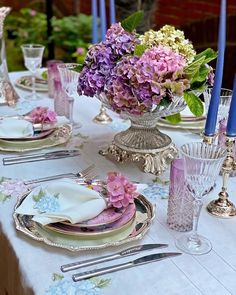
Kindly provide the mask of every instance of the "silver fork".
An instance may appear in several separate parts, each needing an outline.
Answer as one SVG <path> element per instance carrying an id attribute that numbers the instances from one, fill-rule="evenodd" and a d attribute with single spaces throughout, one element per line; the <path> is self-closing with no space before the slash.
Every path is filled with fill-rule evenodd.
<path id="1" fill-rule="evenodd" d="M 95 174 L 94 167 L 95 169 L 95 164 L 93 164 L 89 166 L 88 167 L 77 173 L 68 173 L 55 175 L 41 178 L 33 179 L 28 181 L 24 181 L 24 184 L 27 185 L 43 182 L 60 179 L 63 178 L 77 178 L 94 179 L 97 175 Z"/>

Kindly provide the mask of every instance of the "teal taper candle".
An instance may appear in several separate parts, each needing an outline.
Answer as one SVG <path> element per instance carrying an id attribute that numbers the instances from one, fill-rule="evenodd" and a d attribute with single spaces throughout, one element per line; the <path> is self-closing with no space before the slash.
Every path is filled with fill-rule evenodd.
<path id="1" fill-rule="evenodd" d="M 218 45 L 218 54 L 216 68 L 214 85 L 213 86 L 211 98 L 208 111 L 205 127 L 205 131 L 204 132 L 206 136 L 212 136 L 215 134 L 215 130 L 217 121 L 217 117 L 220 99 L 221 88 L 223 75 L 224 61 L 224 56 L 226 40 L 226 0 L 221 0 L 220 20 L 219 24 Z"/>
<path id="2" fill-rule="evenodd" d="M 236 137 L 236 74 L 234 77 L 234 81 L 233 92 L 231 102 L 228 119 L 226 130 L 226 135 L 229 137 Z"/>

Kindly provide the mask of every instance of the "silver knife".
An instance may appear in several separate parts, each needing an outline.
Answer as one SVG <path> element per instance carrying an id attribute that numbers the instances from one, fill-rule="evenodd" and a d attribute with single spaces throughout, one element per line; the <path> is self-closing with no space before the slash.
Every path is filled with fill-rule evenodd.
<path id="1" fill-rule="evenodd" d="M 96 264 L 113 260 L 137 254 L 143 251 L 150 250 L 158 248 L 163 248 L 168 247 L 168 244 L 147 244 L 143 245 L 136 246 L 129 248 L 117 253 L 109 255 L 91 259 L 83 261 L 67 264 L 61 266 L 61 272 L 65 272 L 69 271 L 88 266 Z"/>
<path id="2" fill-rule="evenodd" d="M 96 270 L 88 271 L 82 273 L 74 274 L 72 277 L 73 281 L 77 282 L 78 281 L 100 275 L 103 275 L 109 273 L 114 272 L 125 269 L 149 263 L 162 260 L 168 258 L 174 257 L 183 254 L 181 253 L 174 252 L 171 252 L 167 253 L 161 253 L 153 254 L 139 258 L 135 260 L 131 261 L 125 263 L 107 267 Z"/>
<path id="3" fill-rule="evenodd" d="M 79 150 L 61 150 L 57 151 L 45 153 L 41 153 L 37 154 L 26 155 L 15 157 L 11 157 L 3 158 L 3 165 L 10 165 L 23 163 L 28 162 L 32 162 L 46 160 L 58 159 L 68 157 L 73 157 L 79 155 L 81 155 L 80 154 Z"/>

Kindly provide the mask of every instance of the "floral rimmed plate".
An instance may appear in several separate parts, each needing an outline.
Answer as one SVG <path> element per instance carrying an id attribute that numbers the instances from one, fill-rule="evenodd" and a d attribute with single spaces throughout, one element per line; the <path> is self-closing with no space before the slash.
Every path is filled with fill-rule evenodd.
<path id="1" fill-rule="evenodd" d="M 91 250 L 100 249 L 112 246 L 116 246 L 134 241 L 143 238 L 143 237 L 149 229 L 152 221 L 154 217 L 154 207 L 143 195 L 139 195 L 135 201 L 136 211 L 136 215 L 134 221 L 126 228 L 117 233 L 109 235 L 107 237 L 87 239 L 71 235 L 67 235 L 51 231 L 39 225 L 32 220 L 32 216 L 22 215 L 15 213 L 13 214 L 14 222 L 15 220 L 16 229 L 35 240 L 42 242 L 53 247 L 61 248 L 66 249 L 72 251 L 76 251 Z M 15 209 L 18 208 L 28 193 L 18 199 Z"/>
<path id="2" fill-rule="evenodd" d="M 63 224 L 76 227 L 82 227 L 91 228 L 108 225 L 108 224 L 113 223 L 122 217 L 125 213 L 127 209 L 128 208 L 123 208 L 119 209 L 112 207 L 113 208 L 108 208 L 103 211 L 97 216 L 89 220 L 79 223 L 72 224 L 68 221 L 66 221 L 60 222 Z"/>
<path id="3" fill-rule="evenodd" d="M 29 90 L 32 91 L 32 76 L 23 76 L 16 80 L 15 85 L 25 90 Z M 41 79 L 36 78 L 35 83 L 35 90 L 41 92 L 46 92 L 48 91 L 48 87 L 47 80 Z"/>
<path id="4" fill-rule="evenodd" d="M 130 204 L 124 214 L 116 221 L 107 225 L 98 226 L 98 227 L 89 228 L 81 227 L 77 227 L 61 223 L 55 223 L 47 225 L 44 227 L 54 231 L 68 235 L 74 235 L 80 237 L 89 238 L 93 237 L 94 238 L 99 238 L 103 237 L 120 232 L 127 228 L 131 225 L 135 218 L 136 208 L 135 204 Z"/>
<path id="5" fill-rule="evenodd" d="M 3 151 L 20 152 L 31 151 L 56 146 L 62 144 L 66 142 L 70 139 L 72 132 L 72 127 L 68 123 L 57 128 L 50 134 L 44 138 L 43 138 L 36 140 L 10 140 L 0 139 L 0 150 Z"/>

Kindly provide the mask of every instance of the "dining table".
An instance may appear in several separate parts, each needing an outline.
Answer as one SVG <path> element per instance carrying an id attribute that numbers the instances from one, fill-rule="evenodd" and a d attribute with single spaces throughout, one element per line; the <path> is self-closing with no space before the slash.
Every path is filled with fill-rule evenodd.
<path id="1" fill-rule="evenodd" d="M 99 151 L 107 147 L 117 132 L 128 128 L 129 122 L 110 110 L 106 110 L 113 120 L 110 124 L 95 124 L 92 119 L 98 114 L 101 103 L 95 98 L 80 96 L 75 99 L 73 111 L 74 120 L 81 123 L 82 127 L 75 129 L 69 141 L 58 146 L 45 148 L 42 152 L 49 152 L 61 149 L 76 149 L 80 150 L 80 156 L 4 166 L 2 159 L 11 156 L 16 156 L 20 153 L 0 151 L 0 295 L 26 295 L 30 294 L 41 295 L 45 294 L 56 295 L 93 295 L 98 294 L 137 295 L 141 294 L 148 295 L 201 295 L 223 295 L 236 294 L 236 217 L 228 218 L 217 218 L 209 214 L 206 209 L 206 205 L 212 200 L 217 198 L 222 186 L 222 176 L 218 175 L 215 187 L 203 200 L 204 204 L 202 210 L 199 223 L 199 232 L 210 240 L 213 248 L 207 255 L 191 255 L 183 253 L 178 256 L 89 279 L 76 282 L 72 281 L 72 275 L 87 269 L 91 270 L 130 261 L 145 255 L 161 252 L 182 252 L 175 247 L 175 240 L 184 233 L 170 229 L 167 224 L 167 213 L 169 189 L 169 170 L 159 176 L 142 172 L 135 163 L 118 163 L 101 155 Z M 48 245 L 40 241 L 35 240 L 17 230 L 13 217 L 17 198 L 21 196 L 24 188 L 23 181 L 69 172 L 77 173 L 91 164 L 95 164 L 96 179 L 104 180 L 108 172 L 113 171 L 120 172 L 136 183 L 139 191 L 143 195 L 152 203 L 155 209 L 155 216 L 149 229 L 143 238 L 126 244 L 110 246 L 103 249 L 95 249 L 83 251 L 72 251 Z M 62 265 L 115 253 L 132 246 L 154 243 L 169 244 L 166 249 L 154 249 L 148 252 L 111 261 L 84 269 L 63 273 L 60 268 Z M 53 110 L 54 106 L 54 99 L 48 97 L 48 92 L 40 92 L 41 100 L 31 101 L 23 99 L 30 92 L 23 88 L 15 87 L 20 98 L 15 107 L 0 105 L 0 116 L 5 116 L 25 113 L 36 106 L 46 106 Z M 159 128 L 170 136 L 177 147 L 189 142 L 202 141 L 200 134 L 186 128 L 173 128 L 164 126 Z M 231 201 L 236 202 L 236 177 L 229 177 L 228 190 Z M 20 71 L 10 73 L 11 84 L 15 85 L 19 78 L 29 73 Z"/>

